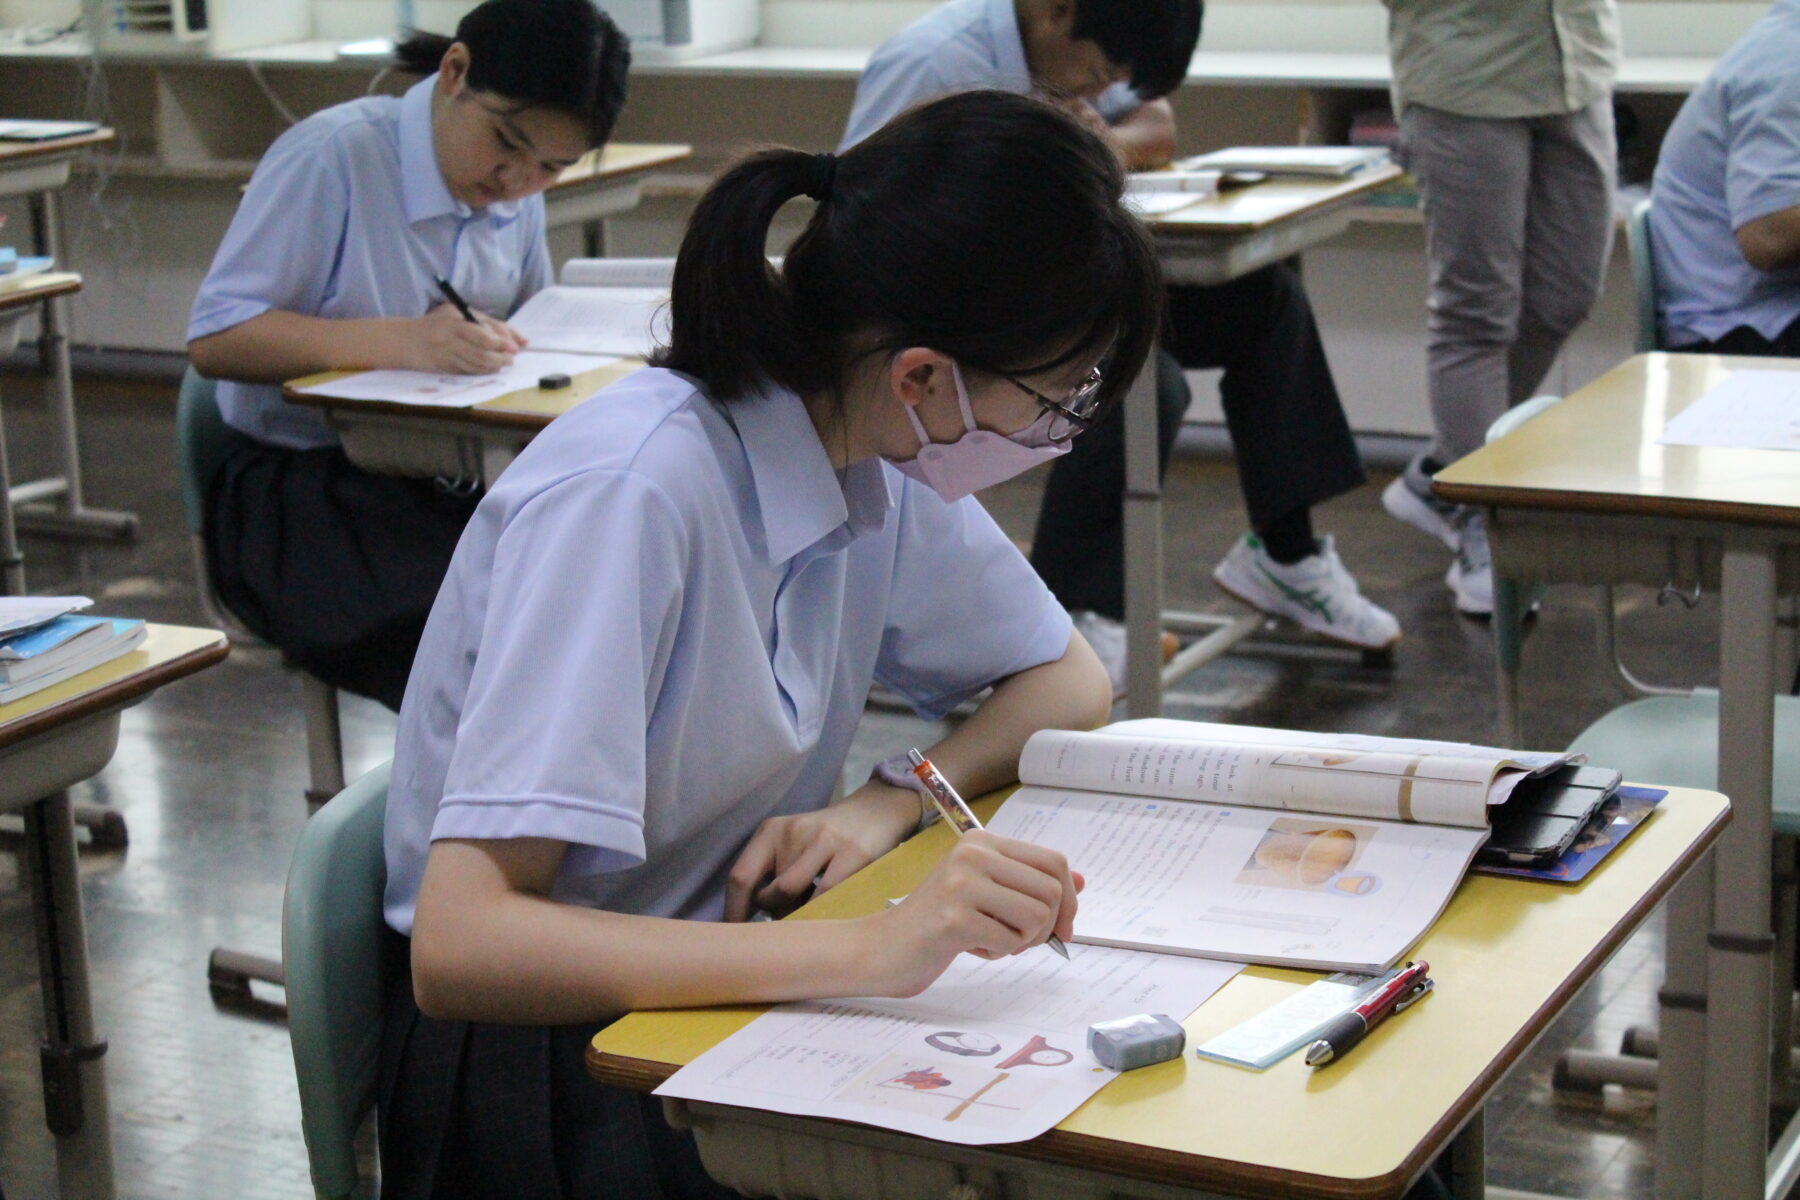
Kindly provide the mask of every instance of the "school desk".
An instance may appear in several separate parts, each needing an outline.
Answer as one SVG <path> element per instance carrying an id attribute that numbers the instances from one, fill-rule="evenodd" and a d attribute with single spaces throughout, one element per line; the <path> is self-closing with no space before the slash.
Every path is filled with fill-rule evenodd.
<path id="1" fill-rule="evenodd" d="M 1428 999 L 1380 1026 L 1339 1064 L 1313 1072 L 1295 1054 L 1261 1074 L 1184 1056 L 1121 1076 L 1051 1131 L 1029 1142 L 968 1148 L 853 1124 L 686 1102 L 677 1104 L 677 1118 L 691 1120 L 709 1173 L 746 1193 L 851 1200 L 941 1199 L 966 1182 L 982 1197 L 1196 1198 L 1214 1196 L 1348 1198 L 1397 1197 L 1453 1141 L 1460 1196 L 1482 1195 L 1483 1101 L 1549 1024 L 1720 835 L 1730 816 L 1728 803 L 1716 793 L 1677 788 L 1621 849 L 1580 884 L 1569 886 L 1470 875 L 1410 956 L 1430 961 L 1437 988 Z M 589 1070 L 599 1081 L 644 1092 L 755 1017 L 760 1008 L 735 1007 L 632 1013 L 597 1034 L 587 1053 Z M 847 917 L 878 911 L 888 898 L 909 893 L 952 841 L 948 829 L 932 827 L 801 910 L 794 919 Z M 1256 966 L 1238 975 L 1183 1022 L 1192 1046 L 1258 1013 L 1319 976 Z M 976 807 L 991 816 L 992 798 Z"/>
<path id="2" fill-rule="evenodd" d="M 643 179 L 648 172 L 690 158 L 692 147 L 681 144 L 610 143 L 598 151 L 592 151 L 564 170 L 545 192 L 546 222 L 548 228 L 580 223 L 584 233 L 584 257 L 594 258 L 604 255 L 604 219 L 635 208 L 640 202 Z"/>
<path id="3" fill-rule="evenodd" d="M 127 538 L 135 532 L 138 519 L 131 513 L 90 508 L 84 502 L 72 374 L 67 341 L 68 317 L 63 293 L 42 298 L 40 345 L 51 379 L 51 410 L 60 474 L 11 486 L 12 503 L 26 506 L 16 514 L 19 525 L 37 532 L 85 538 Z M 115 141 L 113 130 L 104 127 L 95 131 L 36 142 L 0 142 L 0 198 L 26 196 L 31 213 L 31 253 L 61 261 L 63 249 L 56 194 L 68 183 L 73 163 L 87 152 Z M 17 233 L 0 236 L 0 242 L 18 242 Z"/>
<path id="4" fill-rule="evenodd" d="M 1209 614 L 1165 613 L 1162 604 L 1163 557 L 1154 360 L 1142 371 L 1125 398 L 1126 450 L 1124 546 L 1128 705 L 1132 717 L 1160 716 L 1163 687 L 1225 652 L 1262 627 L 1262 614 L 1225 618 Z M 1340 233 L 1349 226 L 1352 208 L 1364 195 L 1401 176 L 1399 167 L 1381 163 L 1341 180 L 1275 177 L 1254 186 L 1232 189 L 1170 213 L 1147 218 L 1168 283 L 1215 286 L 1287 258 Z M 1181 633 L 1204 635 L 1163 666 L 1158 642 L 1164 626 Z"/>
<path id="5" fill-rule="evenodd" d="M 1661 993 L 1658 1102 L 1659 1196 L 1761 1196 L 1766 1167 L 1772 941 L 1770 920 L 1772 695 L 1788 681 L 1775 679 L 1777 597 L 1800 595 L 1800 456 L 1782 452 L 1657 445 L 1666 421 L 1738 368 L 1800 371 L 1800 361 L 1655 353 L 1634 357 L 1507 435 L 1437 474 L 1434 489 L 1442 498 L 1484 509 L 1493 553 L 1502 744 L 1520 744 L 1518 660 L 1521 586 L 1534 582 L 1617 583 L 1716 589 L 1722 594 L 1718 786 L 1732 799 L 1736 816 L 1716 855 L 1671 902 L 1667 977 Z"/>
<path id="6" fill-rule="evenodd" d="M 51 300 L 80 290 L 81 282 L 79 275 L 56 273 L 41 273 L 23 277 L 0 292 L 0 357 L 10 354 L 17 346 L 24 317 L 31 311 L 45 306 Z M 24 565 L 17 538 L 14 505 L 21 498 L 10 483 L 3 418 L 0 414 L 0 595 L 17 595 L 25 592 Z"/>
<path id="7" fill-rule="evenodd" d="M 94 1027 L 73 815 L 67 789 L 103 770 L 117 746 L 121 712 L 163 686 L 223 660 L 229 644 L 218 631 L 152 624 L 138 649 L 49 688 L 0 707 L 0 812 L 23 811 L 26 838 L 22 856 L 33 902 L 46 1034 L 42 1049 L 46 1121 L 55 1136 L 60 1197 L 64 1200 L 109 1200 L 115 1194 L 108 1099 L 103 1060 L 105 1043 Z"/>

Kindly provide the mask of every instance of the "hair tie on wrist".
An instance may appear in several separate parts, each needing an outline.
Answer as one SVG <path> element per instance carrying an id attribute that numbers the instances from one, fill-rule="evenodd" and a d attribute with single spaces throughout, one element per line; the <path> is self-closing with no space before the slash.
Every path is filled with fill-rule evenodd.
<path id="1" fill-rule="evenodd" d="M 824 202 L 830 194 L 834 183 L 838 160 L 836 155 L 831 153 L 820 153 L 812 156 L 809 163 L 807 177 L 802 194 L 817 202 Z"/>

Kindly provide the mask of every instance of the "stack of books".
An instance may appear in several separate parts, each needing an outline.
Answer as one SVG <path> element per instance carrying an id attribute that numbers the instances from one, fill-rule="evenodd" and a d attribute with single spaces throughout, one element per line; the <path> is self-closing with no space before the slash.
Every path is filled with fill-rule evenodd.
<path id="1" fill-rule="evenodd" d="M 0 597 L 0 705 L 16 701 L 129 652 L 145 641 L 146 628 L 143 620 L 89 616 L 80 612 L 93 604 L 88 597 Z"/>

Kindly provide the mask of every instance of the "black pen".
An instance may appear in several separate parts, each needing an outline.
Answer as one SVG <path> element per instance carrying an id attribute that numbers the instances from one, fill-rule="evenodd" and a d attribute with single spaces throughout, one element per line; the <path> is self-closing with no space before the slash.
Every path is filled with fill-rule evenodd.
<path id="1" fill-rule="evenodd" d="M 1310 1067 L 1320 1067 L 1340 1058 L 1359 1042 L 1367 1033 L 1387 1017 L 1408 1009 L 1436 986 L 1428 976 L 1429 963 L 1411 963 L 1354 1007 L 1328 1022 L 1306 1051 L 1305 1062 Z"/>
<path id="2" fill-rule="evenodd" d="M 458 311 L 465 320 L 471 323 L 480 324 L 478 319 L 464 300 L 445 277 L 435 275 L 434 280 L 436 285 L 444 296 Z"/>

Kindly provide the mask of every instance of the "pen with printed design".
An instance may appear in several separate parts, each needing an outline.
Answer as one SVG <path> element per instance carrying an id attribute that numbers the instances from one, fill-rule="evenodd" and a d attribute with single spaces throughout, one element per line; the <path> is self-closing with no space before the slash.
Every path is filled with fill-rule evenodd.
<path id="1" fill-rule="evenodd" d="M 1429 963 L 1412 963 L 1350 1010 L 1334 1018 L 1321 1029 L 1318 1037 L 1307 1049 L 1304 1062 L 1310 1067 L 1320 1067 L 1341 1057 L 1353 1047 L 1372 1029 L 1388 1016 L 1403 1011 L 1421 999 L 1435 987 L 1428 975 Z"/>
<path id="2" fill-rule="evenodd" d="M 946 823 L 956 830 L 958 836 L 983 828 L 980 821 L 948 781 L 920 751 L 915 748 L 909 751 L 908 757 L 913 766 L 914 773 Z M 1067 961 L 1069 953 L 1060 938 L 1052 933 L 1045 943 Z"/>

